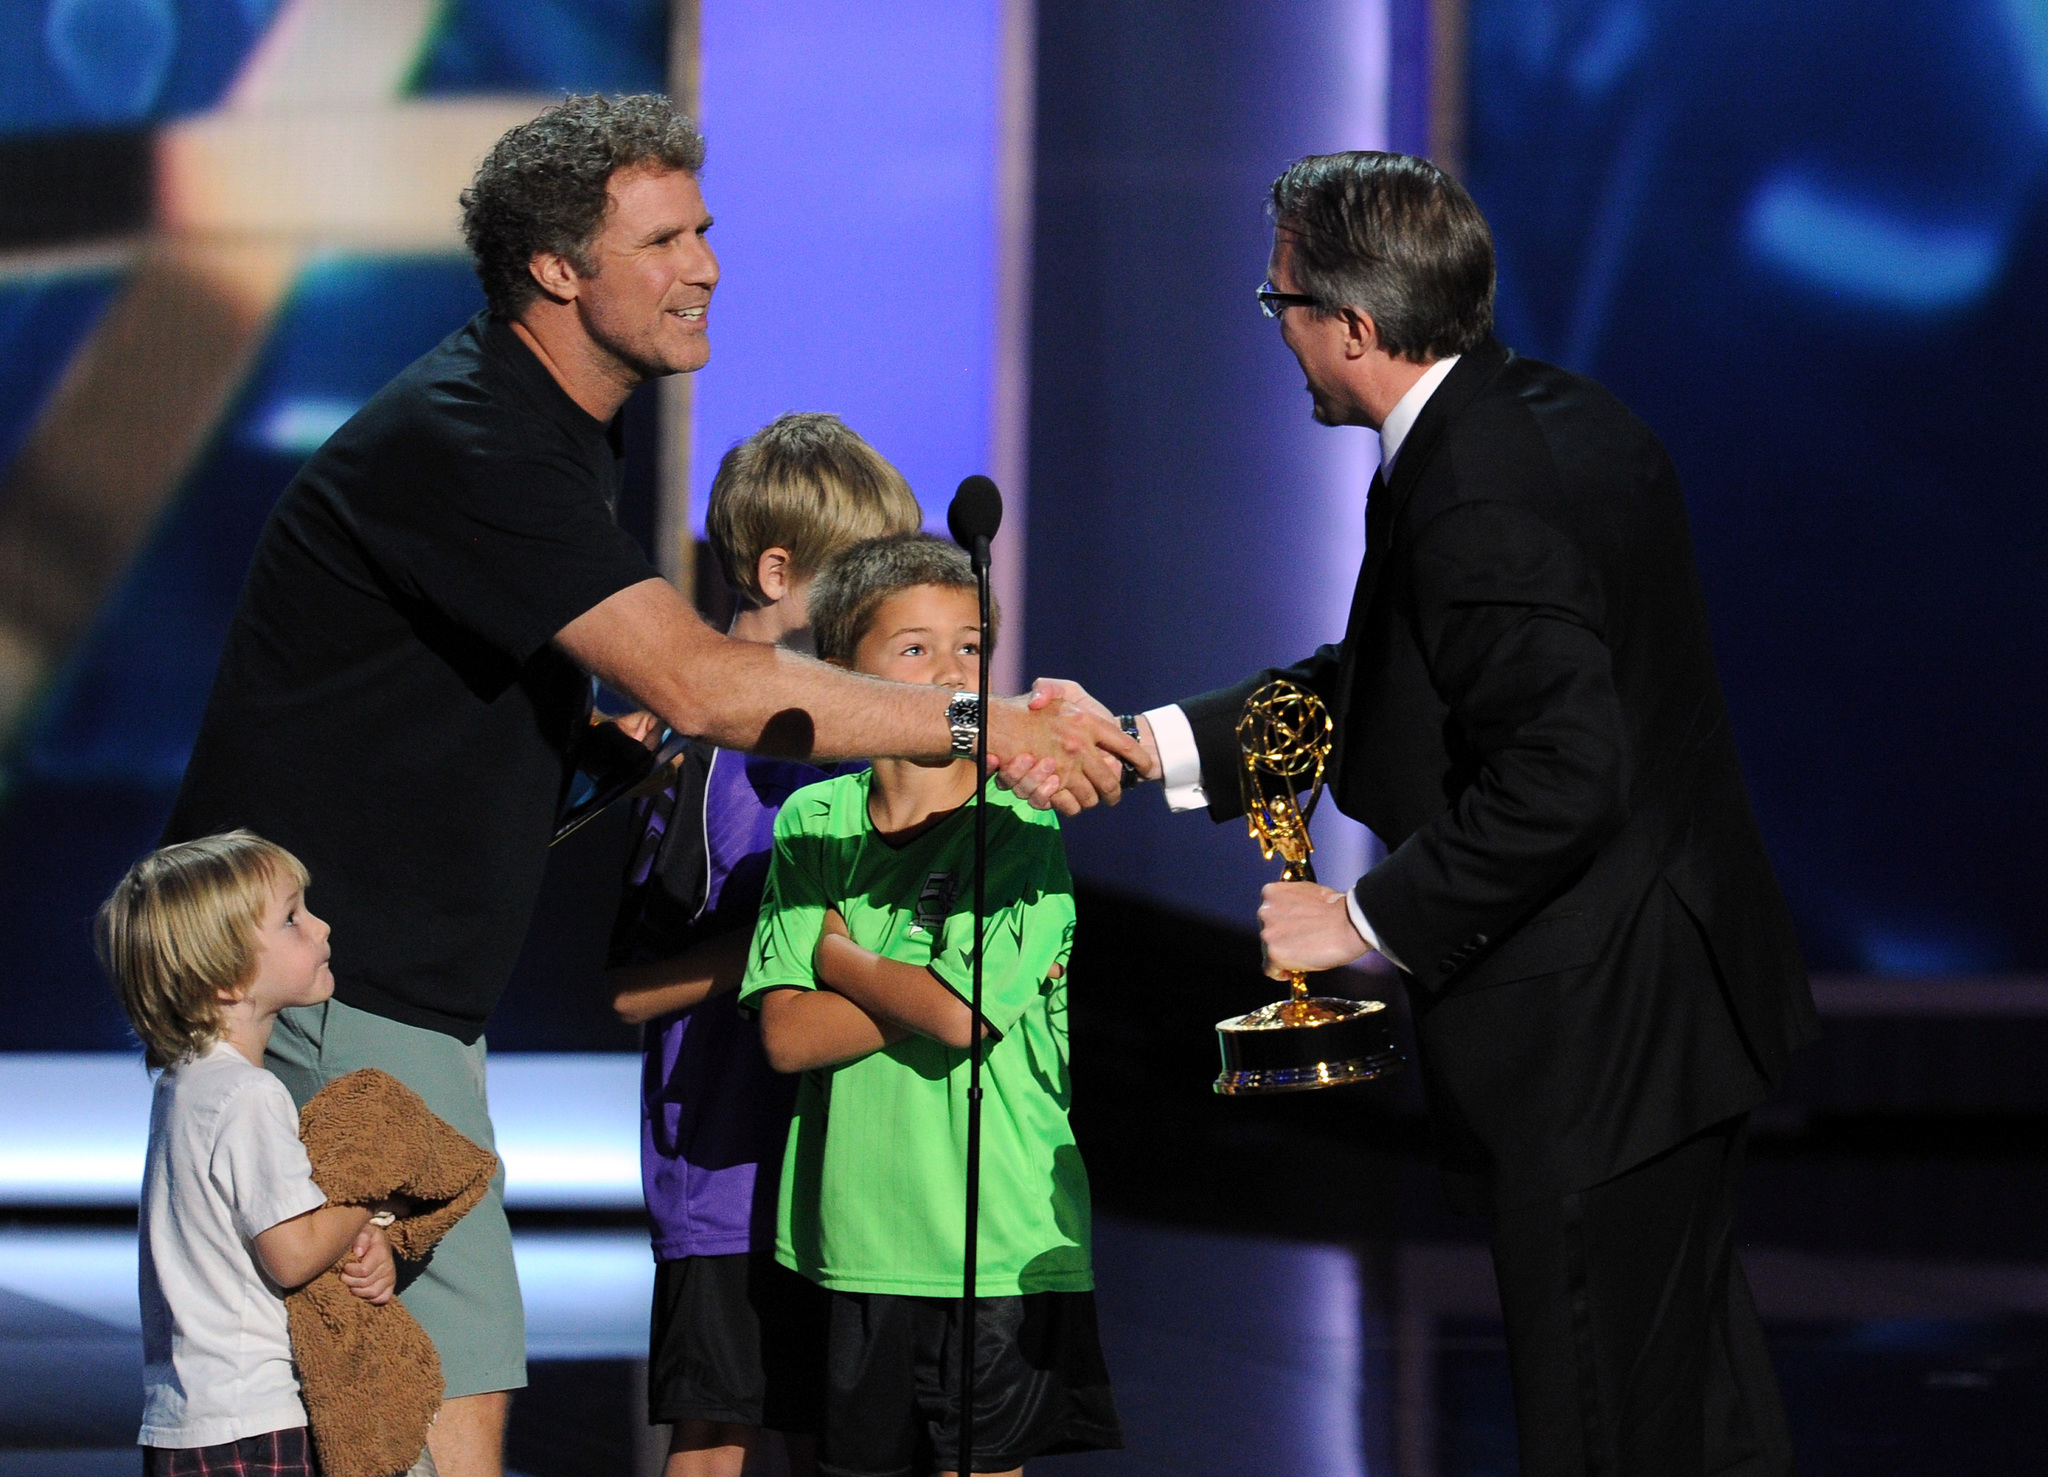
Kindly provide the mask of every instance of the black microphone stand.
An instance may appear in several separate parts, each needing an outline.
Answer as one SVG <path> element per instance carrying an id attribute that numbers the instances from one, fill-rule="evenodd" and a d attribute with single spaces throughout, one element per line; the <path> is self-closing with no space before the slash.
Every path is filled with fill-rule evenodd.
<path id="1" fill-rule="evenodd" d="M 990 542 L 1000 514 L 1000 497 L 987 479 L 968 479 L 986 486 L 994 515 L 973 520 L 982 525 L 968 530 L 949 515 L 956 537 L 967 545 L 976 579 L 979 605 L 978 720 L 975 755 L 977 770 L 974 823 L 970 1030 L 961 1325 L 959 1432 L 955 1471 L 962 1477 L 972 1474 L 977 1341 L 976 1289 L 983 1091 L 981 1084 L 983 1053 L 983 968 L 986 897 L 989 677 L 991 625 Z M 964 482 L 954 504 L 960 508 L 970 484 Z"/>

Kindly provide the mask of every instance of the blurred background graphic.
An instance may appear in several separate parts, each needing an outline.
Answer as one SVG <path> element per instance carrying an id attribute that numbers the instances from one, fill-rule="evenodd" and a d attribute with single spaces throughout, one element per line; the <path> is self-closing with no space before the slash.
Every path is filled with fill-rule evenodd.
<path id="1" fill-rule="evenodd" d="M 87 1472 L 127 1440 L 133 1195 L 146 1084 L 90 951 L 86 920 L 168 813 L 256 534 L 294 469 L 382 383 L 482 306 L 458 237 L 455 197 L 491 140 L 565 92 L 668 90 L 703 119 L 722 266 L 709 368 L 629 403 L 625 524 L 707 612 L 729 607 L 692 541 L 723 449 L 784 409 L 836 410 L 907 472 L 935 527 L 959 478 L 990 471 L 1004 486 L 1002 683 L 1069 675 L 1121 710 L 1173 700 L 1341 634 L 1375 438 L 1311 425 L 1296 369 L 1250 299 L 1266 263 L 1265 186 L 1294 156 L 1360 146 L 1429 153 L 1467 181 L 1496 231 L 1503 339 L 1605 382 L 1663 436 L 1683 476 L 1737 742 L 1828 1020 L 1765 1123 L 1745 1217 L 1808 1472 L 2023 1471 L 2048 1456 L 2048 925 L 2042 733 L 2048 730 L 2048 360 L 2048 5 L 2041 0 L 1684 3 L 1660 0 L 23 0 L 0 8 L 0 1222 L 0 1472 Z M 1072 1466 L 1111 1474 L 1249 1470 L 1474 1474 L 1513 1470 L 1497 1323 L 1475 1229 L 1440 1210 L 1412 1083 L 1263 1107 L 1208 1100 L 1209 1021 L 1260 999 L 1246 923 L 1264 867 L 1243 837 L 1140 796 L 1067 827 L 1085 896 L 1075 1013 L 1081 1124 L 1103 1204 L 1104 1319 L 1133 1449 Z M 646 1273 L 631 1156 L 633 1035 L 611 1021 L 596 974 L 624 832 L 601 821 L 558 850 L 534 933 L 489 1039 L 538 1341 L 514 1457 L 531 1474 L 646 1468 L 630 1400 Z M 1327 812 L 1317 826 L 1331 877 L 1369 865 L 1374 839 Z"/>
<path id="2" fill-rule="evenodd" d="M 2048 787 L 2039 776 L 2048 665 L 2048 417 L 2041 416 L 2048 246 L 2048 8 L 2035 0 L 1891 1 L 1847 11 L 1822 5 L 1479 2 L 1472 7 L 1469 180 L 1501 239 L 1500 332 L 1520 349 L 1600 378 L 1661 432 L 1684 475 L 1733 720 L 1762 822 L 1815 967 L 1890 976 L 2048 970 L 2047 876 L 2037 839 L 2048 829 Z"/>

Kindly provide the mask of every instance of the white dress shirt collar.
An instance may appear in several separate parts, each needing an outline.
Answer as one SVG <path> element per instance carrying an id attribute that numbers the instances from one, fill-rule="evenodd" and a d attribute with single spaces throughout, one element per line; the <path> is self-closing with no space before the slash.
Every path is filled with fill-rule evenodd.
<path id="1" fill-rule="evenodd" d="M 1399 400 L 1388 414 L 1380 430 L 1382 475 L 1389 480 L 1401 447 L 1431 395 L 1447 376 L 1461 356 L 1453 355 L 1435 361 Z"/>

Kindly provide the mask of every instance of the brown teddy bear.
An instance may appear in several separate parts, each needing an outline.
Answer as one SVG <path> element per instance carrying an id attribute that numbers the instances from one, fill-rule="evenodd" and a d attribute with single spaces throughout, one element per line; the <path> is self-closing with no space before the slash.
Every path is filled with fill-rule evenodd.
<path id="1" fill-rule="evenodd" d="M 442 1404 L 444 1385 L 438 1354 L 427 1334 L 397 1298 L 379 1307 L 351 1294 L 332 1268 L 286 1297 L 291 1342 L 323 1477 L 394 1477 L 422 1463 L 427 1430 Z M 402 1261 L 424 1261 L 440 1238 L 483 1197 L 499 1161 L 429 1110 L 418 1095 L 385 1072 L 365 1068 L 331 1082 L 302 1109 L 299 1126 L 317 1184 L 333 1203 L 366 1204 L 397 1199 L 411 1208 L 386 1228 L 394 1254 Z"/>

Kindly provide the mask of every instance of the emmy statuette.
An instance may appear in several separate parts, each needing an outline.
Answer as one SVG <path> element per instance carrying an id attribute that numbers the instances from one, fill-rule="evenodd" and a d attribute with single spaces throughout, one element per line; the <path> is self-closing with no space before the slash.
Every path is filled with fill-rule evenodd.
<path id="1" fill-rule="evenodd" d="M 1384 1002 L 1310 996 L 1305 973 L 1294 972 L 1290 997 L 1216 1025 L 1223 1066 L 1213 1085 L 1218 1094 L 1239 1095 L 1296 1091 L 1368 1081 L 1398 1069 L 1403 1061 Z M 1249 832 L 1267 859 L 1283 859 L 1282 881 L 1315 881 L 1309 820 L 1319 800 L 1334 727 L 1318 696 L 1283 678 L 1259 687 L 1247 700 L 1236 730 L 1242 757 L 1240 776 Z"/>

